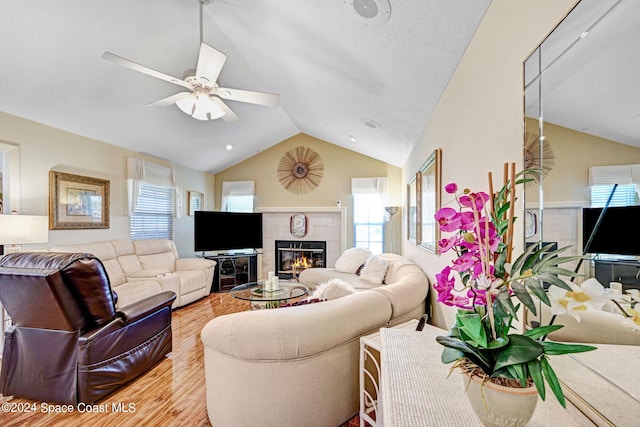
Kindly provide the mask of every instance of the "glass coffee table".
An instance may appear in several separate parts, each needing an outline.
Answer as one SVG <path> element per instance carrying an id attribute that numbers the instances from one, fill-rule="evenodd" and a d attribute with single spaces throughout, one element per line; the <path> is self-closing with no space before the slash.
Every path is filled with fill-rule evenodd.
<path id="1" fill-rule="evenodd" d="M 249 301 L 252 310 L 263 309 L 278 308 L 281 304 L 286 303 L 291 299 L 299 298 L 309 294 L 309 288 L 296 282 L 279 282 L 279 289 L 272 291 L 268 291 L 264 290 L 264 281 L 258 281 L 244 284 L 234 287 L 230 292 L 231 296 L 238 299 Z"/>

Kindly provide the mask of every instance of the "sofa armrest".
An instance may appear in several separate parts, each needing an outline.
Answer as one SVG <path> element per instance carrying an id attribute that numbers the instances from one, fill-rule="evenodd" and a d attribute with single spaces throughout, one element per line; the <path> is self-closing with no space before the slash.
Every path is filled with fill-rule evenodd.
<path id="1" fill-rule="evenodd" d="M 183 258 L 175 260 L 175 269 L 178 271 L 183 270 L 212 269 L 216 266 L 216 262 L 212 260 L 197 258 Z"/>
<path id="2" fill-rule="evenodd" d="M 169 307 L 176 300 L 176 294 L 171 291 L 165 291 L 163 292 L 138 301 L 128 305 L 122 308 L 118 311 L 118 315 L 127 323 L 132 323 L 150 314 L 159 310 L 164 307 Z"/>
<path id="3" fill-rule="evenodd" d="M 373 292 L 378 292 L 386 296 L 389 300 L 391 304 L 393 313 L 392 318 L 398 318 L 415 309 L 418 305 L 423 304 L 429 293 L 429 281 L 427 277 L 420 272 L 409 272 L 402 277 L 402 279 L 394 283 L 377 287 L 372 289 Z"/>

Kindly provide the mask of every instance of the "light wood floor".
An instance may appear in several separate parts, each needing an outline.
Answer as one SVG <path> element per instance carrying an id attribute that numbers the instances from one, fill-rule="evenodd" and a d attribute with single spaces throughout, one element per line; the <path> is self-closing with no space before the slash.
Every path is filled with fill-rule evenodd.
<path id="1" fill-rule="evenodd" d="M 108 396 L 96 404 L 109 411 L 101 413 L 80 412 L 76 409 L 71 413 L 45 413 L 48 408 L 43 403 L 15 397 L 7 403 L 15 409 L 23 409 L 23 411 L 13 413 L 0 410 L 0 425 L 4 427 L 13 426 L 27 426 L 57 427 L 76 426 L 109 427 L 177 426 L 184 427 L 211 426 L 206 409 L 203 346 L 200 340 L 200 331 L 209 320 L 217 316 L 250 309 L 248 302 L 237 300 L 226 293 L 214 293 L 207 297 L 173 312 L 172 326 L 173 334 L 173 349 L 171 357 L 162 361 L 149 371 Z M 134 409 L 127 412 L 115 412 L 112 407 L 117 406 Z M 359 421 L 356 417 L 342 427 L 357 426 Z M 24 410 L 25 405 L 29 405 L 29 411 Z"/>

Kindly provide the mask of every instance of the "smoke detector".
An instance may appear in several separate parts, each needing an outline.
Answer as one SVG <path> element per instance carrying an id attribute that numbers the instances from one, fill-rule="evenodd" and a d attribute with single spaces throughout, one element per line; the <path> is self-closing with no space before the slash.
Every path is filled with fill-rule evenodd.
<path id="1" fill-rule="evenodd" d="M 372 26 L 376 26 L 384 24 L 389 20 L 391 12 L 391 8 L 389 0 L 344 0 L 344 4 L 353 9 L 364 21 L 365 25 Z"/>

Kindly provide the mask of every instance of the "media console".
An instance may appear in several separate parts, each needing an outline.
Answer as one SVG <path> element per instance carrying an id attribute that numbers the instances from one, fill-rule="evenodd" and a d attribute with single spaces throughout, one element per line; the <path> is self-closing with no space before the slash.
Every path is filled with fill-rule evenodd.
<path id="1" fill-rule="evenodd" d="M 621 282 L 623 286 L 623 292 L 629 289 L 640 289 L 640 262 L 633 260 L 594 260 L 595 270 L 595 278 L 605 287 L 609 287 L 609 282 Z"/>
<path id="2" fill-rule="evenodd" d="M 234 287 L 238 285 L 257 281 L 257 257 L 258 253 L 239 253 L 237 254 L 229 254 L 205 255 L 204 258 L 216 261 L 216 266 L 212 285 L 211 292 L 222 292 L 229 291 Z"/>

